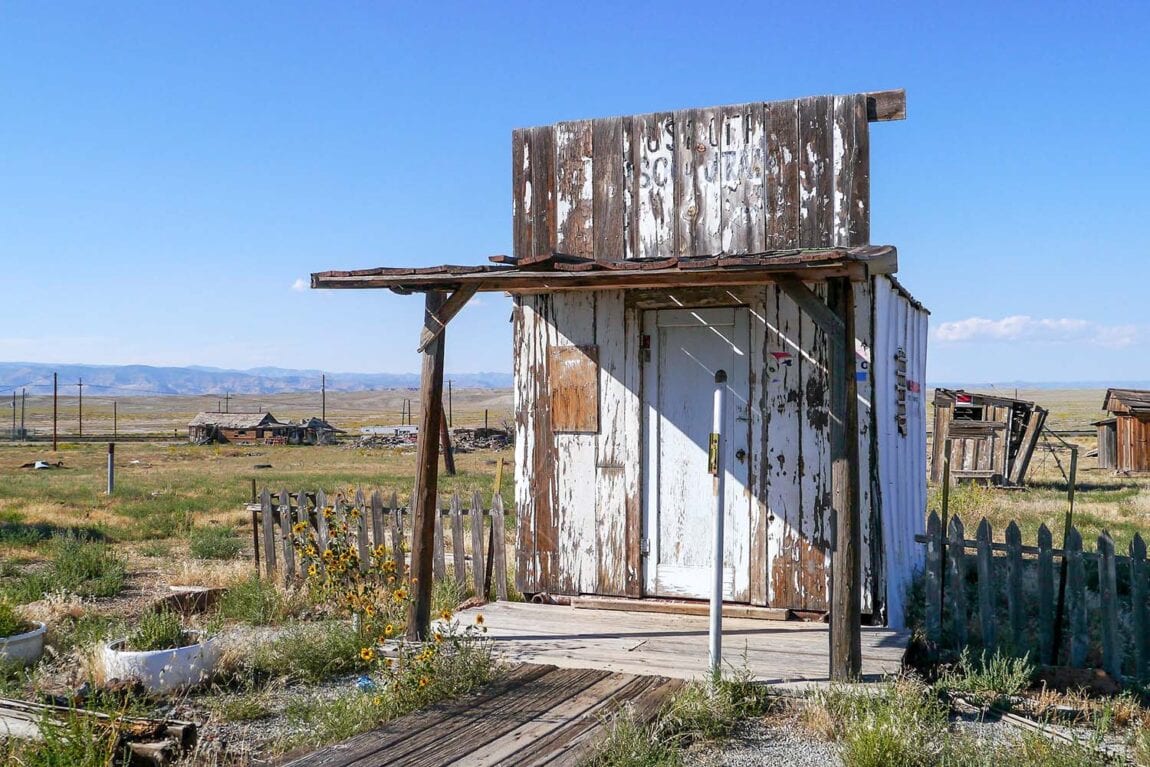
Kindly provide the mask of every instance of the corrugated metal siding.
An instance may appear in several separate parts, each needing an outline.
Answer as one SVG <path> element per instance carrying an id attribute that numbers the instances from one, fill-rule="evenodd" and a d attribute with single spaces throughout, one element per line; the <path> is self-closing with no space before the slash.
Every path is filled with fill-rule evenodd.
<path id="1" fill-rule="evenodd" d="M 926 499 L 926 422 L 925 377 L 928 315 L 897 290 L 888 278 L 881 276 L 874 279 L 875 313 L 874 373 L 875 387 L 874 403 L 878 461 L 878 478 L 887 624 L 893 627 L 903 628 L 906 590 L 915 572 L 922 564 L 922 550 L 913 537 L 924 531 Z M 894 362 L 900 349 L 907 355 L 906 427 L 904 434 L 898 423 L 900 390 Z"/>

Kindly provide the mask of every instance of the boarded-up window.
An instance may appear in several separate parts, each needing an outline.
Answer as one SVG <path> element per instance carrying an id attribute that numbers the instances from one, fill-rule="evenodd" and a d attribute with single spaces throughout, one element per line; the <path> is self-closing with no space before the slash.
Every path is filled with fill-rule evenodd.
<path id="1" fill-rule="evenodd" d="M 597 433 L 599 425 L 598 346 L 551 346 L 548 352 L 552 431 L 557 432 L 580 433 Z"/>

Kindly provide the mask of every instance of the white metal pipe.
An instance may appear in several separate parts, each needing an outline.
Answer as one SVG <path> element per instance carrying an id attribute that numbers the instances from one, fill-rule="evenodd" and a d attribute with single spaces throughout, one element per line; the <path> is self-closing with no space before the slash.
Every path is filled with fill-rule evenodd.
<path id="1" fill-rule="evenodd" d="M 721 672 L 721 633 L 724 567 L 723 562 L 725 504 L 725 474 L 723 441 L 723 427 L 725 419 L 727 376 L 726 371 L 720 370 L 715 373 L 715 385 L 713 409 L 713 430 L 710 437 L 709 454 L 709 468 L 713 476 L 713 484 L 715 512 L 713 526 L 713 585 L 710 605 L 709 650 L 710 666 L 713 679 L 717 681 Z"/>
<path id="2" fill-rule="evenodd" d="M 114 492 L 115 484 L 115 464 L 114 460 L 115 448 L 115 442 L 108 443 L 107 460 L 107 493 L 110 497 Z"/>

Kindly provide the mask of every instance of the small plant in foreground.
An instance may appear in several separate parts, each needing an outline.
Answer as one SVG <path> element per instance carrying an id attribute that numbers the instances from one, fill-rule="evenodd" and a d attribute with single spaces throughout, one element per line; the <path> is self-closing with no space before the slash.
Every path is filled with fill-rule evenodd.
<path id="1" fill-rule="evenodd" d="M 755 685 L 745 671 L 734 678 L 721 678 L 713 683 L 692 682 L 685 686 L 666 703 L 652 724 L 644 726 L 636 720 L 633 710 L 626 707 L 616 714 L 606 737 L 587 762 L 592 767 L 680 765 L 683 749 L 696 742 L 726 738 L 740 720 L 761 714 L 770 707 L 771 701 L 761 688 Z"/>
<path id="2" fill-rule="evenodd" d="M 46 717 L 38 722 L 40 740 L 26 740 L 10 738 L 0 744 L 0 753 L 4 764 L 26 767 L 104 767 L 121 763 L 117 733 L 97 720 L 79 717 L 69 718 L 62 723 Z"/>
<path id="3" fill-rule="evenodd" d="M 418 709 L 434 701 L 464 694 L 489 681 L 495 665 L 490 644 L 482 637 L 486 631 L 481 613 L 472 624 L 463 627 L 450 611 L 444 611 L 432 629 L 432 640 L 417 645 L 401 644 L 395 657 L 382 657 L 375 646 L 367 645 L 360 649 L 360 657 L 381 671 L 393 716 Z"/>
<path id="4" fill-rule="evenodd" d="M 258 645 L 238 662 L 236 668 L 232 669 L 232 675 L 258 682 L 269 679 L 295 679 L 307 682 L 320 681 L 337 674 L 348 673 L 365 668 L 367 664 L 360 659 L 361 640 L 354 628 L 344 622 L 332 621 L 321 623 L 301 624 L 293 626 L 276 639 Z"/>
<path id="5" fill-rule="evenodd" d="M 21 617 L 7 598 L 0 597 L 0 638 L 14 636 L 25 632 L 31 629 L 32 625 Z"/>
<path id="6" fill-rule="evenodd" d="M 109 545 L 72 534 L 65 534 L 54 539 L 50 581 L 54 588 L 70 592 L 85 597 L 113 597 L 122 590 L 126 579 L 126 563 Z"/>
<path id="7" fill-rule="evenodd" d="M 173 649 L 190 644 L 189 638 L 182 626 L 180 616 L 169 610 L 159 610 L 147 613 L 141 617 L 135 629 L 125 641 L 123 649 L 129 651 L 149 651 Z"/>
<path id="8" fill-rule="evenodd" d="M 977 657 L 964 649 L 955 669 L 944 672 L 935 684 L 935 689 L 947 693 L 963 695 L 978 705 L 989 705 L 1016 696 L 1029 686 L 1034 673 L 1034 666 L 1027 656 L 1016 658 L 997 652 L 990 654 L 984 651 Z"/>
<path id="9" fill-rule="evenodd" d="M 302 601 L 298 592 L 287 592 L 272 582 L 255 575 L 231 586 L 216 604 L 216 613 L 222 620 L 242 622 L 254 625 L 277 625 L 283 623 L 297 611 Z"/>
<path id="10" fill-rule="evenodd" d="M 241 541 L 234 536 L 234 531 L 229 527 L 212 526 L 192 529 L 188 549 L 192 557 L 199 559 L 226 560 L 233 559 L 238 555 L 241 548 Z"/>
<path id="11" fill-rule="evenodd" d="M 948 708 L 922 684 L 913 680 L 902 680 L 885 685 L 876 691 L 857 693 L 844 688 L 833 688 L 815 695 L 815 705 L 807 715 L 817 717 L 824 736 L 840 741 L 843 761 L 849 767 L 916 767 L 920 765 L 939 764 L 948 718 Z"/>

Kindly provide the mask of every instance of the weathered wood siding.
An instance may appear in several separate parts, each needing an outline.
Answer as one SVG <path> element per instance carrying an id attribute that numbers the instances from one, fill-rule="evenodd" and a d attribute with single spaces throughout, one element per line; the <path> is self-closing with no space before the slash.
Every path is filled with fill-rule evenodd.
<path id="1" fill-rule="evenodd" d="M 772 285 L 721 290 L 581 292 L 519 297 L 515 317 L 517 358 L 515 377 L 517 423 L 516 472 L 519 548 L 518 586 L 527 592 L 642 596 L 642 383 L 640 379 L 640 329 L 644 310 L 685 306 L 748 306 L 751 314 L 750 439 L 748 490 L 751 495 L 749 603 L 803 610 L 826 610 L 829 589 L 831 529 L 830 486 L 829 343 L 786 295 Z M 873 365 L 875 338 L 872 282 L 855 285 L 858 308 L 857 368 L 860 414 L 860 496 L 863 512 L 863 612 L 871 613 L 885 604 L 882 525 L 878 517 L 878 455 Z M 598 350 L 600 428 L 597 434 L 556 433 L 550 422 L 548 350 L 557 345 L 595 346 Z"/>
<path id="2" fill-rule="evenodd" d="M 1133 415 L 1118 415 L 1116 421 L 1116 467 L 1118 471 L 1137 472 L 1150 472 L 1150 420 Z"/>
<path id="3" fill-rule="evenodd" d="M 1116 421 L 1108 421 L 1097 424 L 1097 442 L 1098 446 L 1097 467 L 1101 469 L 1116 469 L 1117 435 Z"/>
<path id="4" fill-rule="evenodd" d="M 513 135 L 514 254 L 519 257 L 554 252 L 609 259 L 753 253 L 778 248 L 868 244 L 869 238 L 869 145 L 866 95 L 853 94 L 579 121 L 517 130 Z"/>

